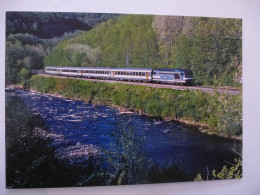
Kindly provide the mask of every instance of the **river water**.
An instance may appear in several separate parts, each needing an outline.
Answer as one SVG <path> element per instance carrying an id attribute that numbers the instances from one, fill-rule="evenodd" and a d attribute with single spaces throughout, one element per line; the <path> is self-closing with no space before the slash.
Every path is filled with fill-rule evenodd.
<path id="1" fill-rule="evenodd" d="M 190 126 L 177 122 L 170 122 L 132 113 L 120 113 L 117 109 L 106 106 L 96 106 L 80 101 L 78 101 L 36 93 L 31 93 L 21 90 L 19 90 L 14 93 L 6 93 L 6 97 L 11 96 L 17 96 L 21 97 L 34 114 L 39 114 L 45 123 L 51 133 L 58 135 L 60 143 L 58 150 L 66 152 L 66 148 L 77 146 L 83 146 L 90 145 L 97 148 L 103 148 L 109 146 L 113 140 L 111 136 L 112 131 L 117 128 L 119 124 L 125 123 L 129 123 L 135 127 L 137 133 L 145 136 L 145 149 L 146 155 L 157 163 L 161 165 L 171 162 L 180 162 L 185 171 L 192 174 L 200 173 L 205 174 L 215 169 L 219 170 L 226 162 L 224 161 L 232 162 L 237 155 L 231 150 L 239 144 L 233 141 L 229 141 L 219 137 L 206 135 L 199 132 L 197 127 Z"/>

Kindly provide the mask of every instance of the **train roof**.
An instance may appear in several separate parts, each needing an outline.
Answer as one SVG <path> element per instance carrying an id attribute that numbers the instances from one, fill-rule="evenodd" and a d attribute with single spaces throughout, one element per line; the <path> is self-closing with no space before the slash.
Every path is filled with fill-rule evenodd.
<path id="1" fill-rule="evenodd" d="M 151 71 L 154 69 L 148 68 L 111 68 L 115 71 L 138 71 L 136 72 L 141 71 Z"/>
<path id="2" fill-rule="evenodd" d="M 102 67 L 66 67 L 54 66 L 50 66 L 48 67 L 44 67 L 47 68 L 64 69 L 71 69 L 88 70 L 105 70 L 122 71 L 134 71 L 138 72 L 139 71 L 144 72 L 148 71 L 150 72 L 154 70 L 155 71 L 163 71 L 167 72 L 171 71 L 176 72 L 191 72 L 190 70 L 186 69 L 178 69 L 162 68 L 157 69 L 147 68 L 118 68 Z"/>
<path id="3" fill-rule="evenodd" d="M 172 69 L 168 68 L 170 69 L 166 68 L 163 68 L 159 69 L 154 69 L 154 71 L 171 71 L 178 72 L 189 71 L 191 70 L 185 69 Z"/>
<path id="4" fill-rule="evenodd" d="M 84 69 L 82 70 L 87 69 L 110 69 L 112 68 L 102 67 L 67 67 L 53 66 L 48 66 L 50 67 L 44 67 L 47 68 L 64 69 L 81 69 L 79 70 Z"/>
<path id="5" fill-rule="evenodd" d="M 85 70 L 106 70 L 121 71 L 151 71 L 154 69 L 144 68 L 118 68 L 102 67 L 64 67 L 54 66 L 50 66 L 48 67 L 44 67 L 47 68 L 63 69 L 78 69 L 82 70 L 80 69 Z"/>

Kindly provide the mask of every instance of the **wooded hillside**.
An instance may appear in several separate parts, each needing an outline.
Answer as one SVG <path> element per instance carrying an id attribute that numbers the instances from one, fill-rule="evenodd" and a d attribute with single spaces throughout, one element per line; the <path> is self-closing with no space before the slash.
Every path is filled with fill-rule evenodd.
<path id="1" fill-rule="evenodd" d="M 35 70 L 41 69 L 45 66 L 77 66 L 100 67 L 122 67 L 155 68 L 186 68 L 193 71 L 196 85 L 219 86 L 230 86 L 241 87 L 242 83 L 242 19 L 237 19 L 194 17 L 170 16 L 136 15 L 102 14 L 90 13 L 53 13 L 31 12 L 7 12 L 6 29 L 6 83 L 16 83 L 25 82 Z M 42 39 L 46 37 L 51 37 L 51 39 Z M 55 37 L 62 33 L 63 36 Z"/>
<path id="2" fill-rule="evenodd" d="M 91 30 L 71 39 L 65 40 L 58 45 L 44 60 L 45 66 L 90 66 L 113 67 L 130 67 L 169 68 L 187 68 L 193 71 L 195 78 L 197 84 L 210 85 L 223 85 L 234 86 L 242 82 L 241 78 L 242 72 L 242 20 L 238 19 L 209 18 L 199 17 L 163 16 L 140 15 L 125 15 L 112 19 L 100 24 Z"/>

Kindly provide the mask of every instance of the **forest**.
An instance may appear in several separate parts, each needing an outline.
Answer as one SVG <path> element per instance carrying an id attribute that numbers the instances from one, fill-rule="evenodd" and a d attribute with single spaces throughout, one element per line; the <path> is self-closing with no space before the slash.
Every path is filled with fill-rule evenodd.
<path id="1" fill-rule="evenodd" d="M 141 68 L 145 67 L 154 68 L 186 68 L 192 70 L 197 85 L 214 86 L 229 86 L 239 88 L 242 86 L 242 19 L 171 16 L 137 15 L 95 14 L 76 14 L 75 16 L 71 13 L 64 14 L 44 13 L 19 13 L 24 17 L 16 17 L 15 13 L 9 13 L 7 19 L 7 25 L 8 29 L 6 37 L 6 83 L 14 83 L 23 82 L 36 70 L 40 70 L 47 66 L 77 66 L 100 67 L 136 67 Z M 51 29 L 55 25 L 62 28 L 66 22 L 74 20 L 85 24 L 84 28 L 77 26 L 73 26 L 74 31 L 64 27 L 64 36 L 57 36 L 59 33 L 56 28 L 52 29 L 53 33 L 51 38 L 47 36 L 48 32 L 43 36 L 40 35 L 42 25 Z M 28 19 L 31 14 L 37 15 L 35 22 Z M 36 22 L 38 27 L 33 31 L 33 27 Z M 21 23 L 22 18 L 25 22 Z M 78 24 L 75 21 L 73 25 Z M 23 34 L 26 32 L 31 34 Z M 25 29 L 23 32 L 23 25 Z"/>

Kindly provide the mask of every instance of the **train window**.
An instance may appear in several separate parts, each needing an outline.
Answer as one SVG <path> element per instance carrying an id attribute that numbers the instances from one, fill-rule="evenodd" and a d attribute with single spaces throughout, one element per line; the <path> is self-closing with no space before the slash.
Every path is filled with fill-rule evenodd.
<path id="1" fill-rule="evenodd" d="M 176 79 L 180 79 L 180 75 L 178 74 L 174 74 L 174 78 Z"/>
<path id="2" fill-rule="evenodd" d="M 145 73 L 142 73 L 142 76 L 145 76 Z"/>

